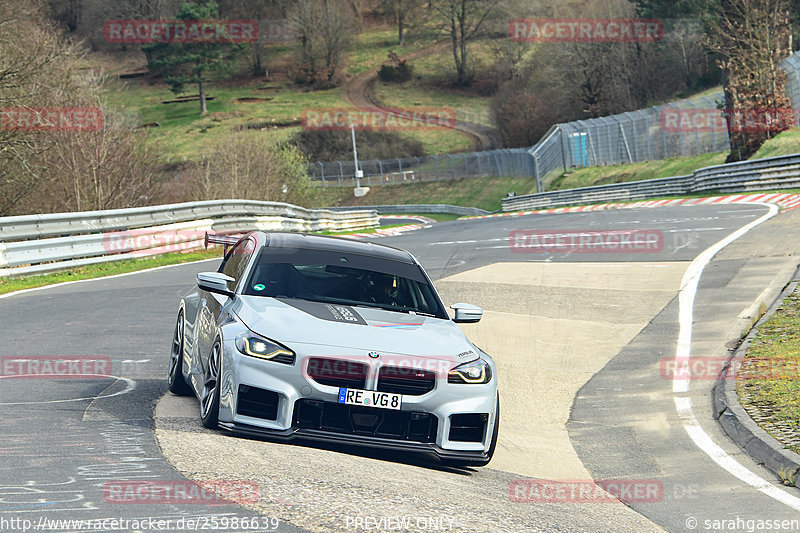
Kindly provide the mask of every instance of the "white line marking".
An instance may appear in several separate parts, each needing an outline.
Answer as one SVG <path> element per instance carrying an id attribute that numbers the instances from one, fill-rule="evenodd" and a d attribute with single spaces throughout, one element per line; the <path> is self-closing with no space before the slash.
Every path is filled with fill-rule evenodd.
<path id="1" fill-rule="evenodd" d="M 34 401 L 24 402 L 1 402 L 0 406 L 27 405 L 52 404 L 79 401 L 93 401 L 97 399 L 109 398 L 119 396 L 133 391 L 136 387 L 136 382 L 130 378 L 103 375 L 97 377 L 110 378 L 116 378 L 117 381 L 121 380 L 126 382 L 126 387 L 121 391 L 106 395 L 99 395 L 92 397 L 55 400 Z M 15 375 L 11 376 L 0 376 L 0 379 L 7 378 L 14 378 L 18 377 L 23 378 L 27 376 L 34 377 L 33 375 Z M 116 383 L 116 381 L 104 389 L 106 390 Z M 34 375 L 37 377 L 42 377 L 39 375 Z"/>
<path id="2" fill-rule="evenodd" d="M 800 512 L 800 499 L 783 491 L 774 485 L 760 477 L 739 463 L 712 440 L 699 424 L 693 412 L 691 398 L 674 396 L 674 400 L 677 412 L 687 433 L 694 443 L 716 463 L 731 474 L 762 493 Z M 691 356 L 691 347 L 693 312 L 693 306 L 700 277 L 705 267 L 717 253 L 729 244 L 745 234 L 753 228 L 776 215 L 780 211 L 776 205 L 768 204 L 768 213 L 744 226 L 708 248 L 692 261 L 682 279 L 679 297 L 679 323 L 680 327 L 675 358 L 676 365 L 686 364 Z M 689 379 L 673 381 L 673 390 L 675 394 L 688 392 Z"/>
<path id="3" fill-rule="evenodd" d="M 724 469 L 749 485 L 770 497 L 800 512 L 800 499 L 780 489 L 749 470 L 738 462 L 714 442 L 710 437 L 700 426 L 693 413 L 691 399 L 675 397 L 676 408 L 687 432 L 696 445 L 704 451 L 715 462 Z"/>

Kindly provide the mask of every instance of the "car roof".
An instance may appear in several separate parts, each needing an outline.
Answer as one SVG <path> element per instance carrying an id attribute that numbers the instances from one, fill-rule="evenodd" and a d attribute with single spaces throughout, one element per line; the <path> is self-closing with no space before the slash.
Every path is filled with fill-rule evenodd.
<path id="1" fill-rule="evenodd" d="M 343 253 L 349 253 L 381 258 L 408 263 L 415 263 L 413 256 L 407 251 L 389 246 L 340 237 L 301 233 L 265 232 L 265 246 L 271 248 L 285 248 L 310 249 Z"/>

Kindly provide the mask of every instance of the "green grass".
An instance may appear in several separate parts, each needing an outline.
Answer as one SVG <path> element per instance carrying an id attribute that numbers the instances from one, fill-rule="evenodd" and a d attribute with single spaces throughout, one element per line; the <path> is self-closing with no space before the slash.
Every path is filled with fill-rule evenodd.
<path id="1" fill-rule="evenodd" d="M 160 127 L 146 130 L 151 137 L 159 140 L 164 151 L 164 160 L 199 159 L 213 143 L 235 128 L 257 125 L 271 135 L 276 134 L 286 139 L 299 130 L 299 122 L 305 110 L 315 108 L 348 107 L 339 88 L 310 92 L 299 92 L 293 84 L 276 82 L 240 87 L 227 87 L 211 84 L 206 92 L 215 99 L 207 102 L 208 113 L 205 117 L 200 114 L 199 101 L 164 104 L 160 101 L 174 99 L 175 95 L 164 85 L 152 85 L 114 81 L 114 92 L 110 95 L 111 101 L 123 109 L 130 110 L 137 115 L 140 124 L 158 122 Z M 267 101 L 236 103 L 239 98 L 271 98 Z M 278 129 L 272 125 L 297 122 L 298 126 Z M 271 88 L 267 92 L 258 88 Z"/>
<path id="2" fill-rule="evenodd" d="M 183 253 L 172 253 L 149 257 L 116 261 L 83 267 L 73 268 L 53 273 L 38 275 L 4 278 L 0 278 L 0 294 L 65 282 L 97 278 L 143 270 L 156 267 L 222 257 L 222 248 L 213 248 Z"/>
<path id="3" fill-rule="evenodd" d="M 218 83 L 208 83 L 206 93 L 215 98 L 207 103 L 208 113 L 205 117 L 200 114 L 200 105 L 198 101 L 164 104 L 160 102 L 177 98 L 161 81 L 131 81 L 115 80 L 109 83 L 106 94 L 111 104 L 132 114 L 139 124 L 157 123 L 161 126 L 145 130 L 150 137 L 160 142 L 164 161 L 199 160 L 215 142 L 232 130 L 253 125 L 278 141 L 287 140 L 300 130 L 299 122 L 306 110 L 324 108 L 351 108 L 342 95 L 341 87 L 311 91 L 276 73 L 294 64 L 298 43 L 268 46 L 265 52 L 266 61 L 273 74 L 271 81 L 245 77 Z M 351 49 L 345 53 L 340 71 L 345 79 L 388 61 L 389 49 L 401 54 L 415 51 L 434 42 L 434 35 L 416 35 L 403 47 L 396 46 L 395 29 L 379 28 L 355 35 Z M 452 130 L 421 130 L 401 132 L 405 136 L 419 140 L 430 155 L 465 150 L 471 145 L 466 137 Z M 435 87 L 429 87 L 428 101 L 435 102 L 440 91 Z M 186 94 L 196 94 L 197 86 L 186 86 Z M 240 98 L 258 98 L 262 101 L 236 102 Z M 247 64 L 243 58 L 236 63 L 246 72 Z"/>
<path id="4" fill-rule="evenodd" d="M 379 80 L 375 86 L 375 91 L 380 101 L 388 106 L 403 108 L 428 107 L 448 107 L 454 110 L 458 120 L 492 126 L 489 109 L 491 97 L 480 95 L 469 89 L 447 88 L 451 83 L 449 78 L 455 74 L 451 48 L 446 46 L 434 53 L 409 61 L 414 70 L 414 77 L 406 83 L 384 83 Z M 489 62 L 488 43 L 480 41 L 471 45 L 471 58 L 479 68 L 481 64 Z"/>
<path id="5" fill-rule="evenodd" d="M 737 392 L 742 406 L 758 408 L 762 416 L 766 415 L 766 420 L 757 420 L 760 425 L 776 422 L 788 424 L 794 428 L 800 429 L 800 330 L 798 326 L 800 319 L 800 288 L 796 288 L 781 304 L 777 311 L 759 327 L 748 348 L 740 371 L 737 376 Z M 800 452 L 800 446 L 790 446 L 791 451 Z"/>
<path id="6" fill-rule="evenodd" d="M 415 34 L 413 38 L 405 35 L 406 44 L 402 47 L 397 44 L 397 29 L 394 27 L 374 30 L 356 35 L 353 40 L 352 50 L 346 54 L 345 61 L 348 75 L 358 75 L 375 66 L 388 62 L 389 58 L 388 54 L 391 49 L 399 56 L 416 51 L 432 44 L 435 40 L 434 35 Z"/>
<path id="7" fill-rule="evenodd" d="M 782 132 L 774 138 L 766 142 L 754 155 L 751 159 L 758 159 L 800 153 L 800 128 L 796 127 Z"/>
<path id="8" fill-rule="evenodd" d="M 582 187 L 676 176 L 687 175 L 700 168 L 724 163 L 728 152 L 718 152 L 689 157 L 650 161 L 620 165 L 601 166 L 580 168 L 556 177 L 548 186 L 546 190 L 568 189 Z"/>
<path id="9" fill-rule="evenodd" d="M 437 203 L 478 208 L 490 211 L 501 210 L 501 199 L 509 192 L 514 192 L 518 195 L 535 192 L 536 184 L 534 178 L 470 178 L 449 181 L 421 182 L 409 185 L 389 185 L 372 187 L 365 197 L 354 198 L 352 187 L 326 187 L 321 192 L 327 205 L 388 205 L 411 204 L 428 204 Z"/>

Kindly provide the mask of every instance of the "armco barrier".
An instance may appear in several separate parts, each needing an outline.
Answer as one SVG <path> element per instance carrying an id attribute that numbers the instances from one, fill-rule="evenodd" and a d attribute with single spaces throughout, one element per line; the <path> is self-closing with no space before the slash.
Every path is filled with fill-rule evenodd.
<path id="1" fill-rule="evenodd" d="M 285 203 L 238 200 L 218 200 L 118 210 L 30 215 L 0 218 L 0 276 L 42 273 L 77 266 L 202 247 L 205 232 L 228 233 L 256 230 L 289 231 L 355 230 L 377 226 L 379 221 L 375 210 L 345 211 L 311 210 Z"/>
<path id="2" fill-rule="evenodd" d="M 552 191 L 507 198 L 502 199 L 502 211 L 516 211 L 572 205 L 582 205 L 605 202 L 632 201 L 668 196 L 674 196 L 707 191 L 716 191 L 724 193 L 761 191 L 800 187 L 800 154 L 713 166 L 697 170 L 691 175 Z"/>

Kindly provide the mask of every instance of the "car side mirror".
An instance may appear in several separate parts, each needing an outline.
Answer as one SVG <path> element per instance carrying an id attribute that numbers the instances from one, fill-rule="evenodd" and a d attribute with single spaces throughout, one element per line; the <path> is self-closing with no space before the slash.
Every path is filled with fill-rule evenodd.
<path id="1" fill-rule="evenodd" d="M 228 285 L 229 282 L 234 281 L 234 278 L 222 273 L 216 272 L 203 272 L 197 274 L 197 284 L 200 289 L 210 292 L 219 294 L 230 297 L 234 295 L 233 291 L 229 290 Z"/>
<path id="2" fill-rule="evenodd" d="M 465 303 L 457 303 L 449 307 L 455 311 L 455 315 L 453 321 L 457 323 L 476 323 L 482 318 L 483 310 L 477 306 Z"/>

